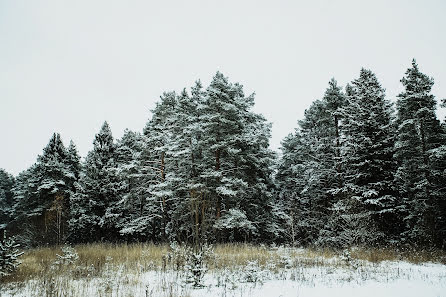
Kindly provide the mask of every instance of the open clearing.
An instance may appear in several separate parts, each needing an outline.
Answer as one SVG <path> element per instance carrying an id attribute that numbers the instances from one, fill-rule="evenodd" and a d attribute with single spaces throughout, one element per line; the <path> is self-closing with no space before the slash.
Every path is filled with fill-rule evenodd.
<path id="1" fill-rule="evenodd" d="M 63 253 L 59 248 L 47 248 L 28 251 L 23 257 L 23 263 L 15 275 L 3 281 L 0 296 L 192 296 L 386 296 L 446 296 L 446 268 L 444 255 L 435 255 L 436 260 L 430 259 L 427 253 L 413 253 L 401 254 L 391 251 L 354 249 L 340 253 L 330 251 L 295 248 L 237 245 L 216 245 L 207 256 L 202 268 L 205 272 L 198 288 L 191 283 L 191 267 L 187 260 L 185 249 L 180 247 L 173 249 L 167 246 L 147 245 L 89 245 L 75 247 L 75 257 Z M 61 261 L 57 254 L 64 256 L 66 261 Z"/>

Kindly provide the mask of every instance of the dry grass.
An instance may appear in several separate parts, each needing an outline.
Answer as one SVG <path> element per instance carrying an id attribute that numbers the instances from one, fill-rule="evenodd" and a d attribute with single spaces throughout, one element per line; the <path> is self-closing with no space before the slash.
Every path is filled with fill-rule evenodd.
<path id="1" fill-rule="evenodd" d="M 399 251 L 396 249 L 388 248 L 370 249 L 361 248 L 351 249 L 351 254 L 352 258 L 356 259 L 365 260 L 370 262 L 377 263 L 384 261 L 395 261 L 399 260 L 406 261 L 411 263 L 418 264 L 428 262 L 436 262 L 446 264 L 446 252 L 439 250 L 405 250 Z"/>
<path id="2" fill-rule="evenodd" d="M 73 264 L 56 264 L 57 254 L 62 255 L 61 247 L 38 248 L 26 251 L 21 259 L 23 263 L 13 275 L 2 279 L 0 285 L 5 290 L 6 296 L 47 297 L 108 296 L 126 297 L 131 296 L 191 296 L 192 289 L 189 285 L 190 266 L 186 265 L 185 255 L 190 251 L 183 246 L 172 248 L 167 245 L 143 244 L 89 244 L 74 246 L 79 258 Z M 446 253 L 439 251 L 406 251 L 400 252 L 396 249 L 375 249 L 353 248 L 346 252 L 329 249 L 311 248 L 271 247 L 262 245 L 240 244 L 222 244 L 214 246 L 212 255 L 206 258 L 209 279 L 216 281 L 214 288 L 221 290 L 218 296 L 227 296 L 226 290 L 237 290 L 240 284 L 240 296 L 244 291 L 243 282 L 263 282 L 263 277 L 284 280 L 288 279 L 305 284 L 312 284 L 317 277 L 328 278 L 336 282 L 351 281 L 359 271 L 362 280 L 385 276 L 386 279 L 409 278 L 413 273 L 413 268 L 400 272 L 399 263 L 385 263 L 381 265 L 373 264 L 385 261 L 403 260 L 417 264 L 423 262 L 446 262 Z M 337 269 L 342 272 L 337 276 Z"/>
<path id="3" fill-rule="evenodd" d="M 243 244 L 221 244 L 214 247 L 214 253 L 216 257 L 214 262 L 211 268 L 215 268 L 217 269 L 221 268 L 239 266 L 245 266 L 248 262 L 257 261 L 260 265 L 264 265 L 273 258 L 276 256 L 270 252 L 272 251 L 264 246 L 257 245 Z"/>
<path id="4" fill-rule="evenodd" d="M 118 245 L 97 243 L 99 244 L 76 245 L 75 249 L 79 257 L 77 264 L 78 269 L 73 272 L 73 277 L 81 277 L 87 274 L 92 275 L 101 273 L 105 265 L 116 266 L 120 266 L 123 270 L 131 272 L 144 271 L 161 267 L 163 261 L 162 257 L 168 253 L 169 246 L 165 245 L 145 244 L 140 244 Z M 58 267 L 53 264 L 57 258 L 57 254 L 62 255 L 61 247 L 47 247 L 28 250 L 20 259 L 22 263 L 17 271 L 12 275 L 3 279 L 4 282 L 19 282 L 31 279 L 46 277 L 51 274 L 61 274 L 66 273 L 64 267 Z"/>
<path id="5" fill-rule="evenodd" d="M 169 245 L 141 244 L 124 244 L 120 245 L 108 244 L 88 244 L 75 246 L 79 258 L 76 264 L 76 269 L 67 270 L 63 267 L 55 267 L 54 263 L 57 258 L 57 254 L 61 254 L 61 247 L 51 247 L 28 250 L 21 258 L 22 264 L 14 274 L 1 280 L 5 282 L 21 282 L 32 279 L 42 279 L 52 275 L 61 275 L 70 273 L 72 278 L 79 278 L 101 274 L 105 267 L 119 267 L 124 273 L 137 274 L 152 270 L 160 270 L 166 267 L 166 256 L 170 250 Z M 214 258 L 208 265 L 209 269 L 233 268 L 243 266 L 250 262 L 256 261 L 261 267 L 271 263 L 277 263 L 279 268 L 285 251 L 296 266 L 313 266 L 326 265 L 328 259 L 335 259 L 343 253 L 329 249 L 296 249 L 292 248 L 284 249 L 271 248 L 261 245 L 239 244 L 222 244 L 214 246 Z M 446 263 L 446 253 L 442 251 L 409 251 L 399 252 L 395 249 L 372 249 L 354 248 L 350 250 L 350 258 L 376 263 L 388 261 L 402 260 L 417 264 L 424 262 L 437 262 Z"/>

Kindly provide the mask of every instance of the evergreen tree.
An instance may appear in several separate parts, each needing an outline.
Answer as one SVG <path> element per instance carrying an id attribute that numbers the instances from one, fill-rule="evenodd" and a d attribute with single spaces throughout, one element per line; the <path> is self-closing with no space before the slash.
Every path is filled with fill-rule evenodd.
<path id="1" fill-rule="evenodd" d="M 300 244 L 306 244 L 315 243 L 319 236 L 324 236 L 323 230 L 328 218 L 333 201 L 330 191 L 334 188 L 339 187 L 340 181 L 340 136 L 339 125 L 342 117 L 340 110 L 345 103 L 345 98 L 336 81 L 332 78 L 322 100 L 316 100 L 305 112 L 304 120 L 299 121 L 299 128 L 294 135 L 289 135 L 282 144 L 283 156 L 276 178 L 281 189 L 281 196 L 287 200 L 288 211 L 292 219 L 291 232 L 293 243 L 297 239 Z"/>
<path id="2" fill-rule="evenodd" d="M 61 243 L 65 240 L 67 233 L 67 222 L 69 211 L 69 200 L 73 193 L 73 185 L 76 179 L 76 173 L 72 171 L 68 163 L 68 154 L 58 133 L 54 133 L 48 144 L 43 150 L 43 154 L 38 157 L 36 164 L 22 174 L 19 175 L 17 179 L 18 183 L 14 189 L 15 197 L 13 229 L 19 228 L 19 225 L 27 225 L 28 231 L 26 235 L 20 234 L 23 236 L 22 241 L 36 245 L 36 244 Z"/>
<path id="3" fill-rule="evenodd" d="M 305 166 L 308 154 L 308 146 L 306 146 L 298 129 L 294 134 L 289 134 L 281 143 L 281 148 L 282 154 L 278 164 L 275 180 L 277 184 L 279 197 L 283 205 L 289 219 L 287 226 L 288 226 L 287 239 L 294 244 L 299 241 L 301 243 L 307 238 L 306 231 L 309 227 L 303 219 L 302 210 L 306 208 L 303 204 L 308 201 L 303 199 L 301 194 L 305 186 L 306 182 L 304 178 Z"/>
<path id="4" fill-rule="evenodd" d="M 394 127 L 392 121 L 392 107 L 390 102 L 385 99 L 385 92 L 378 81 L 374 73 L 369 70 L 362 69 L 359 78 L 353 81 L 351 87 L 347 88 L 348 102 L 344 109 L 342 130 L 344 137 L 342 147 L 343 152 L 342 156 L 345 169 L 344 186 L 339 189 L 346 197 L 336 203 L 335 214 L 339 212 L 346 225 L 342 233 L 347 244 L 374 244 L 381 236 L 391 240 L 401 229 L 398 219 L 398 206 L 392 186 L 395 167 L 395 163 L 393 159 L 394 147 Z"/>
<path id="5" fill-rule="evenodd" d="M 174 196 L 172 183 L 173 171 L 176 166 L 173 161 L 171 153 L 173 151 L 175 144 L 174 140 L 173 129 L 176 124 L 174 114 L 177 107 L 177 96 L 175 92 L 165 92 L 152 112 L 152 118 L 147 124 L 144 130 L 144 134 L 147 138 L 147 143 L 152 150 L 152 154 L 153 159 L 151 161 L 154 175 L 150 177 L 151 181 L 148 196 L 149 203 L 156 207 L 152 209 L 153 213 L 151 217 L 156 218 L 153 222 L 153 238 L 156 240 L 166 240 L 173 230 L 171 229 L 170 220 L 171 212 L 174 206 L 174 201 L 176 197 Z"/>
<path id="6" fill-rule="evenodd" d="M 24 253 L 18 250 L 19 244 L 15 243 L 15 239 L 16 238 L 12 237 L 6 238 L 6 231 L 4 231 L 3 237 L 0 241 L 0 279 L 5 276 L 12 274 L 18 267 L 22 263 L 18 258 Z"/>
<path id="7" fill-rule="evenodd" d="M 152 148 L 148 145 L 147 138 L 143 135 L 139 133 L 127 130 L 117 144 L 116 154 L 117 156 L 118 170 L 123 188 L 121 199 L 116 203 L 114 213 L 119 214 L 116 222 L 116 226 L 122 236 L 126 237 L 129 240 L 138 240 L 143 241 L 151 239 L 155 241 L 153 229 L 155 222 L 159 220 L 157 205 L 150 200 L 149 189 L 157 177 L 158 169 L 153 167 L 153 156 L 151 152 Z"/>
<path id="8" fill-rule="evenodd" d="M 6 229 L 7 226 L 12 217 L 13 208 L 14 202 L 14 196 L 13 191 L 15 180 L 13 176 L 2 169 L 0 169 L 0 231 Z"/>
<path id="9" fill-rule="evenodd" d="M 445 204 L 444 199 L 446 193 L 444 187 L 444 174 L 445 162 L 441 147 L 446 143 L 445 133 L 441 128 L 440 123 L 436 117 L 436 100 L 430 92 L 434 83 L 433 79 L 420 72 L 415 60 L 412 60 L 412 67 L 407 70 L 405 76 L 401 81 L 404 87 L 404 91 L 398 95 L 397 105 L 398 115 L 398 137 L 396 145 L 397 150 L 396 155 L 398 162 L 398 168 L 396 179 L 398 189 L 402 197 L 407 227 L 407 236 L 409 240 L 427 244 L 433 241 L 442 245 L 446 219 L 444 217 Z"/>
<path id="10" fill-rule="evenodd" d="M 262 224 L 255 221 L 266 215 L 262 211 L 267 211 L 272 183 L 272 163 L 275 157 L 268 149 L 268 143 L 270 132 L 270 126 L 261 115 L 257 115 L 250 111 L 254 104 L 254 95 L 245 97 L 242 86 L 238 84 L 232 84 L 218 71 L 206 91 L 206 95 L 201 112 L 202 129 L 203 137 L 200 141 L 203 151 L 203 157 L 204 169 L 201 174 L 201 178 L 207 181 L 209 200 L 215 208 L 215 217 L 217 224 L 221 217 L 246 212 L 246 220 L 245 224 L 254 226 L 248 234 L 238 235 L 230 228 L 222 228 L 220 224 L 214 226 L 222 230 L 218 237 L 232 236 L 236 240 L 260 235 L 259 228 Z"/>
<path id="11" fill-rule="evenodd" d="M 12 234 L 17 235 L 17 241 L 19 241 L 22 246 L 27 247 L 39 244 L 34 240 L 39 229 L 35 227 L 38 224 L 32 224 L 32 219 L 36 215 L 31 212 L 31 208 L 29 205 L 33 198 L 36 186 L 38 184 L 37 173 L 37 165 L 33 164 L 31 167 L 18 174 L 14 188 L 13 187 L 14 199 L 11 220 L 8 227 Z"/>
<path id="12" fill-rule="evenodd" d="M 119 201 L 122 188 L 117 169 L 116 156 L 115 152 L 116 148 L 110 128 L 107 122 L 104 122 L 100 131 L 95 137 L 93 150 L 88 153 L 79 181 L 76 185 L 76 193 L 71 200 L 72 206 L 71 211 L 70 228 L 71 232 L 70 237 L 70 241 L 81 242 L 94 240 L 97 241 L 107 240 L 112 241 L 118 239 L 118 232 L 116 229 L 116 220 L 117 214 L 113 213 L 114 205 Z"/>
<path id="13" fill-rule="evenodd" d="M 73 175 L 70 175 L 72 181 L 69 185 L 73 185 L 75 180 L 76 182 L 79 178 L 82 167 L 80 161 L 81 157 L 79 156 L 77 148 L 73 141 L 70 141 L 70 143 L 67 149 L 67 153 L 65 163 L 67 167 L 67 170 Z"/>
<path id="14" fill-rule="evenodd" d="M 170 148 L 169 156 L 170 160 L 169 173 L 167 177 L 169 181 L 173 196 L 172 205 L 171 218 L 169 223 L 170 237 L 177 240 L 188 241 L 193 241 L 197 247 L 205 241 L 206 233 L 206 220 L 209 215 L 206 202 L 205 185 L 205 181 L 201 178 L 199 174 L 203 169 L 203 165 L 202 150 L 200 141 L 202 125 L 199 108 L 203 102 L 204 98 L 201 82 L 198 80 L 193 88 L 190 97 L 185 88 L 177 98 L 177 103 L 171 116 L 173 125 L 170 125 L 171 133 L 172 137 L 171 141 L 173 145 Z"/>

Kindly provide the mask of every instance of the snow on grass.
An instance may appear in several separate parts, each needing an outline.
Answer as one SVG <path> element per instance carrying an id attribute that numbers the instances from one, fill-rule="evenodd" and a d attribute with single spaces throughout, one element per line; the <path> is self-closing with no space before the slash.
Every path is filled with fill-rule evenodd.
<path id="1" fill-rule="evenodd" d="M 147 267 L 135 265 L 134 270 L 109 258 L 100 273 L 88 274 L 77 276 L 79 267 L 72 267 L 60 273 L 48 272 L 42 276 L 16 283 L 12 282 L 4 284 L 0 292 L 0 296 L 143 296 L 180 296 L 201 297 L 224 296 L 335 296 L 446 296 L 446 265 L 428 262 L 417 264 L 401 261 L 390 261 L 372 262 L 351 258 L 345 255 L 328 257 L 311 255 L 307 250 L 278 248 L 273 250 L 266 250 L 262 261 L 252 259 L 243 265 L 228 265 L 224 267 L 219 266 L 208 271 L 202 281 L 203 287 L 196 288 L 188 280 L 187 264 L 181 267 L 174 265 Z M 216 263 L 223 256 L 216 255 Z"/>

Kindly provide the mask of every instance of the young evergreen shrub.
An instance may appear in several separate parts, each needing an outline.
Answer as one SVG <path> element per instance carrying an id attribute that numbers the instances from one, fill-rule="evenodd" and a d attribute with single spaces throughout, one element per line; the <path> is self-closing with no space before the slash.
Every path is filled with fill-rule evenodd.
<path id="1" fill-rule="evenodd" d="M 75 263 L 79 258 L 78 254 L 74 248 L 69 246 L 66 246 L 62 247 L 62 249 L 63 254 L 62 255 L 56 254 L 57 258 L 54 264 L 59 265 L 68 265 L 75 264 Z"/>
<path id="2" fill-rule="evenodd" d="M 208 269 L 208 265 L 207 264 L 213 256 L 213 250 L 212 246 L 205 245 L 195 249 L 188 249 L 185 268 L 186 272 L 187 280 L 188 283 L 192 283 L 194 287 L 202 287 L 204 286 L 202 282 L 203 278 L 206 273 Z"/>
<path id="3" fill-rule="evenodd" d="M 15 238 L 11 237 L 7 238 L 6 236 L 6 232 L 4 232 L 3 240 L 0 241 L 0 278 L 6 276 L 11 275 L 18 267 L 21 263 L 18 258 L 24 253 L 18 250 L 19 244 L 15 243 Z"/>

